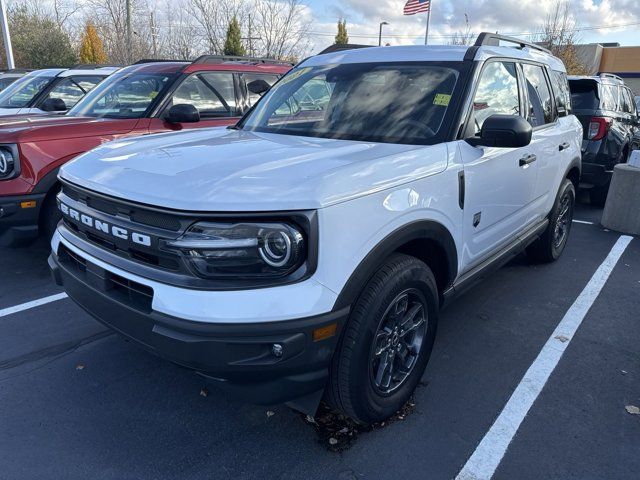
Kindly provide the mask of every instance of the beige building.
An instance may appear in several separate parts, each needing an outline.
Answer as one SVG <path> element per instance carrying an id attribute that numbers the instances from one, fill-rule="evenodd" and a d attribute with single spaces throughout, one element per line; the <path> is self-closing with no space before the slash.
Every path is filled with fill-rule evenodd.
<path id="1" fill-rule="evenodd" d="M 640 46 L 628 47 L 623 47 L 616 43 L 606 43 L 602 44 L 587 44 L 578 46 L 578 54 L 588 69 L 588 73 L 594 75 L 601 73 L 611 73 L 620 76 L 636 95 L 640 95 Z"/>

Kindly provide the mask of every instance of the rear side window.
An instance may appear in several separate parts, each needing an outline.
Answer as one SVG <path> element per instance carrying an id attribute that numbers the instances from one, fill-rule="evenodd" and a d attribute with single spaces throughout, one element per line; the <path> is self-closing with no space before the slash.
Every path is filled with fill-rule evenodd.
<path id="1" fill-rule="evenodd" d="M 55 98 L 62 99 L 68 109 L 72 107 L 88 92 L 105 78 L 101 76 L 78 76 L 76 77 L 67 77 L 61 80 L 47 95 L 45 100 L 51 98 Z"/>
<path id="2" fill-rule="evenodd" d="M 601 101 L 600 108 L 606 110 L 617 111 L 619 103 L 619 90 L 617 86 L 611 85 L 601 84 L 600 88 L 601 94 Z"/>
<path id="3" fill-rule="evenodd" d="M 203 118 L 229 117 L 236 115 L 236 107 L 234 83 L 232 74 L 228 73 L 200 73 L 188 77 L 176 90 L 173 95 L 171 101 L 171 105 L 184 104 L 189 104 L 195 107 Z"/>
<path id="4" fill-rule="evenodd" d="M 507 62 L 491 62 L 486 65 L 481 75 L 473 102 L 473 107 L 472 120 L 475 125 L 475 135 L 479 134 L 485 120 L 492 115 L 497 114 L 501 114 L 520 115 L 520 104 L 516 69 L 515 63 Z"/>
<path id="5" fill-rule="evenodd" d="M 555 118 L 551 93 L 542 67 L 536 65 L 524 64 L 523 67 L 526 83 L 526 88 L 529 100 L 528 104 L 527 119 L 533 128 L 553 122 Z"/>
<path id="6" fill-rule="evenodd" d="M 564 116 L 572 114 L 571 97 L 571 93 L 570 91 L 566 73 L 556 71 L 552 71 L 551 74 L 552 87 L 554 94 L 558 116 Z"/>
<path id="7" fill-rule="evenodd" d="M 635 105 L 633 98 L 629 90 L 624 87 L 620 87 L 621 99 L 621 103 L 622 107 L 621 108 L 623 112 L 628 113 L 634 114 L 636 112 Z"/>
<path id="8" fill-rule="evenodd" d="M 599 108 L 598 85 L 595 81 L 589 80 L 571 80 L 569 84 L 571 92 L 571 97 L 572 105 L 575 110 L 596 110 Z"/>

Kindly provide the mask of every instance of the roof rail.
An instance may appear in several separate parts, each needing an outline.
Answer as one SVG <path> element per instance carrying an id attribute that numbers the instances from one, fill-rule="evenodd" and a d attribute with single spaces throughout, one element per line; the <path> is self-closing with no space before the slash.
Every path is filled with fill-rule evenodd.
<path id="1" fill-rule="evenodd" d="M 188 63 L 191 61 L 189 60 L 167 59 L 158 59 L 144 58 L 146 59 L 141 59 L 132 64 L 137 65 L 151 63 Z"/>
<path id="2" fill-rule="evenodd" d="M 211 55 L 202 55 L 192 62 L 194 64 L 212 64 L 230 62 L 253 64 L 268 64 L 279 65 L 294 66 L 294 62 L 289 62 L 267 58 L 261 58 L 241 56 Z"/>
<path id="3" fill-rule="evenodd" d="M 70 67 L 68 68 L 71 69 L 83 69 L 87 70 L 92 69 L 98 69 L 102 68 L 115 67 L 120 68 L 124 66 L 122 65 L 110 64 L 77 64 Z"/>
<path id="4" fill-rule="evenodd" d="M 624 82 L 624 80 L 619 76 L 614 74 L 603 72 L 598 75 L 602 78 L 610 78 Z"/>
<path id="5" fill-rule="evenodd" d="M 546 48 L 532 42 L 530 42 L 513 37 L 506 36 L 495 33 L 485 32 L 481 32 L 477 39 L 474 46 L 480 47 L 481 46 L 500 46 L 500 41 L 514 44 L 518 46 L 518 48 L 524 49 L 526 47 L 540 51 L 552 55 L 552 52 Z"/>
<path id="6" fill-rule="evenodd" d="M 372 47 L 370 45 L 350 44 L 333 44 L 326 48 L 317 55 L 319 55 L 355 49 L 368 48 Z"/>

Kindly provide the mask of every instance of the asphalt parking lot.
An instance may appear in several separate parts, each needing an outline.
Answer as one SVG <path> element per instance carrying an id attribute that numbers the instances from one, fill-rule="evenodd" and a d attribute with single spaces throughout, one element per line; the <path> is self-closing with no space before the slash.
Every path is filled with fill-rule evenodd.
<path id="1" fill-rule="evenodd" d="M 43 241 L 27 249 L 0 251 L 0 478 L 5 479 L 277 479 L 454 479 L 471 457 L 561 321 L 620 239 L 620 234 L 603 230 L 598 224 L 601 211 L 581 203 L 577 208 L 572 233 L 564 256 L 554 265 L 534 266 L 521 256 L 466 294 L 443 313 L 434 353 L 415 398 L 413 412 L 385 426 L 362 434 L 341 454 L 328 450 L 314 428 L 301 415 L 285 407 L 263 408 L 244 404 L 204 385 L 198 377 L 151 355 L 109 332 L 65 298 L 41 305 L 23 304 L 61 293 L 50 279 L 47 266 L 48 245 Z M 572 339 L 563 339 L 567 349 L 525 417 L 494 474 L 494 479 L 636 479 L 640 477 L 640 415 L 629 414 L 625 406 L 640 406 L 640 239 L 634 239 L 625 249 Z"/>

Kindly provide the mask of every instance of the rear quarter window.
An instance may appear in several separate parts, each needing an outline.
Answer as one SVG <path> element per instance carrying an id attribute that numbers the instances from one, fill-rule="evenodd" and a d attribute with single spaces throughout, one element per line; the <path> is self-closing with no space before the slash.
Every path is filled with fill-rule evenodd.
<path id="1" fill-rule="evenodd" d="M 599 108 L 598 87 L 596 82 L 588 80 L 574 80 L 569 82 L 571 94 L 571 102 L 575 110 L 596 110 Z"/>

